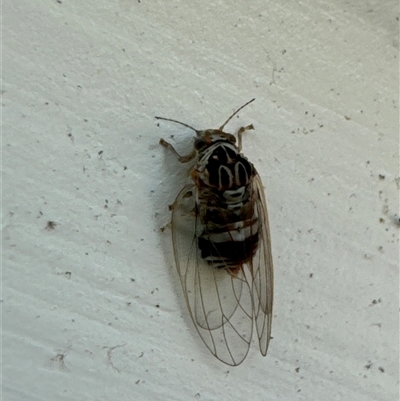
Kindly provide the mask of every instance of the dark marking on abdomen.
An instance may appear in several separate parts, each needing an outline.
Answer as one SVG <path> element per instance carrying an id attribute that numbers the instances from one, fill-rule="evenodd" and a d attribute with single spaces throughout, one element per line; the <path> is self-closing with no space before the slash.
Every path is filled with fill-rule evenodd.
<path id="1" fill-rule="evenodd" d="M 219 267 L 230 266 L 238 266 L 251 259 L 257 248 L 259 237 L 258 232 L 246 238 L 244 241 L 235 241 L 213 242 L 201 236 L 198 239 L 198 246 L 201 252 L 201 257 L 211 264 L 215 264 Z"/>

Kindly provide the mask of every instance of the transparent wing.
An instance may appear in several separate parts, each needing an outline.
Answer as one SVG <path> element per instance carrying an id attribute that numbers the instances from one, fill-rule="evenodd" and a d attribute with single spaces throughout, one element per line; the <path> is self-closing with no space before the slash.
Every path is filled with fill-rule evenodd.
<path id="1" fill-rule="evenodd" d="M 194 185 L 186 185 L 178 196 L 173 206 L 172 217 L 172 232 L 175 260 L 185 299 L 190 315 L 201 338 L 213 355 L 226 364 L 233 366 L 240 364 L 245 358 L 248 352 L 252 336 L 253 324 L 252 276 L 248 266 L 243 266 L 234 273 L 227 269 L 211 265 L 202 259 L 198 247 L 197 239 L 204 229 L 196 212 L 196 189 Z"/>
<path id="2" fill-rule="evenodd" d="M 271 249 L 271 242 L 267 208 L 264 191 L 260 177 L 256 174 L 253 188 L 255 199 L 256 208 L 260 223 L 259 236 L 259 246 L 252 259 L 252 269 L 253 277 L 252 288 L 254 316 L 261 354 L 266 355 L 271 335 L 272 312 L 273 306 L 273 265 Z"/>

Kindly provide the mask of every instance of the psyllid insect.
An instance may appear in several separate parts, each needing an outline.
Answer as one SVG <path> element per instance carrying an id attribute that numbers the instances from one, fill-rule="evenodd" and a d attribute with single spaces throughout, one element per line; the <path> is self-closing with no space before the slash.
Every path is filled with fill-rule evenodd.
<path id="1" fill-rule="evenodd" d="M 254 129 L 252 125 L 240 128 L 235 135 L 223 131 L 226 124 L 242 109 L 256 99 L 252 99 L 238 109 L 217 129 L 198 130 L 184 123 L 167 118 L 155 117 L 157 119 L 175 122 L 193 130 L 196 134 L 193 151 L 188 156 L 180 156 L 171 144 L 161 139 L 160 144 L 171 151 L 181 163 L 195 162 L 190 169 L 188 182 L 180 192 L 172 206 L 172 236 L 175 261 L 189 313 L 202 340 L 214 356 L 228 365 L 237 366 L 245 359 L 249 350 L 254 326 L 257 334 L 261 355 L 266 355 L 271 335 L 273 299 L 273 267 L 267 207 L 261 180 L 254 166 L 241 153 L 243 132 Z"/>

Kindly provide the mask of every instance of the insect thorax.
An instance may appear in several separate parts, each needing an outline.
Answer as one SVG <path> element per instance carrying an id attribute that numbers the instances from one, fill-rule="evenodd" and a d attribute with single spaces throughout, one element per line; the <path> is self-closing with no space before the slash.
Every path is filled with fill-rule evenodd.
<path id="1" fill-rule="evenodd" d="M 209 146 L 200 152 L 197 165 L 195 165 L 193 178 L 198 186 L 206 186 L 221 192 L 228 190 L 233 191 L 248 185 L 254 173 L 253 165 L 243 156 L 239 152 L 237 148 L 234 144 L 224 141 L 219 141 Z"/>

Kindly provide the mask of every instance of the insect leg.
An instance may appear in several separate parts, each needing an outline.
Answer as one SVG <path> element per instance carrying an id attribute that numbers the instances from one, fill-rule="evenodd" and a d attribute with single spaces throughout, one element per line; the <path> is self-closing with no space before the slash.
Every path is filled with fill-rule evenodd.
<path id="1" fill-rule="evenodd" d="M 242 136 L 245 131 L 249 130 L 253 130 L 254 128 L 255 127 L 251 124 L 245 127 L 241 127 L 238 131 L 237 133 L 238 139 L 238 147 L 239 151 L 241 151 L 242 145 Z"/>
<path id="2" fill-rule="evenodd" d="M 186 163 L 190 161 L 195 158 L 196 154 L 196 152 L 193 148 L 193 151 L 189 154 L 185 156 L 182 156 L 178 154 L 178 153 L 172 145 L 161 138 L 159 142 L 162 146 L 168 149 L 173 153 L 180 163 Z"/>

